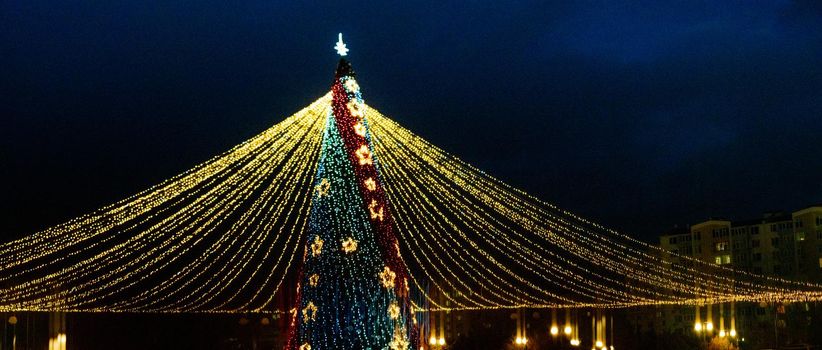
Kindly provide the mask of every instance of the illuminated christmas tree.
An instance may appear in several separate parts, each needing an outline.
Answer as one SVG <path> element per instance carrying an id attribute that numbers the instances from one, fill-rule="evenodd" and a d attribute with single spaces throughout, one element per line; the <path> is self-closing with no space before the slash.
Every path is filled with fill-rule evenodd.
<path id="1" fill-rule="evenodd" d="M 310 350 L 331 349 L 405 350 L 418 348 L 416 329 L 409 294 L 407 269 L 400 258 L 389 203 L 381 184 L 378 162 L 375 156 L 363 102 L 353 69 L 346 59 L 342 58 L 337 68 L 332 89 L 333 99 L 331 111 L 327 117 L 312 202 L 302 270 L 299 279 L 297 299 L 286 349 Z M 344 57 L 348 51 L 341 37 L 335 49 Z"/>

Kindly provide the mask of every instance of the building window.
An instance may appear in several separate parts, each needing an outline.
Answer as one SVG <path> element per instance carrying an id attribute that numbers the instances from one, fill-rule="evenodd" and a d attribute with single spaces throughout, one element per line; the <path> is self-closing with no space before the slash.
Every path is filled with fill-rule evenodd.
<path id="1" fill-rule="evenodd" d="M 758 262 L 762 260 L 762 256 L 761 253 L 753 253 L 753 261 L 757 261 Z"/>
<path id="2" fill-rule="evenodd" d="M 779 245 L 779 237 L 775 237 L 771 239 L 771 245 L 775 247 Z"/>
<path id="3" fill-rule="evenodd" d="M 694 240 L 701 240 L 701 232 L 696 232 L 694 235 Z"/>
<path id="4" fill-rule="evenodd" d="M 722 260 L 721 256 L 716 256 L 715 259 L 715 264 L 720 265 L 722 264 Z"/>
<path id="5" fill-rule="evenodd" d="M 796 220 L 794 226 L 795 228 L 799 228 L 803 227 L 802 222 L 801 220 Z"/>
<path id="6" fill-rule="evenodd" d="M 731 256 L 729 255 L 723 255 L 722 258 L 722 263 L 725 264 L 730 264 L 731 262 Z"/>
<path id="7" fill-rule="evenodd" d="M 822 240 L 822 229 L 821 231 L 817 231 L 816 236 L 818 240 Z"/>
<path id="8" fill-rule="evenodd" d="M 718 242 L 720 243 L 716 243 L 716 251 L 726 251 L 728 248 L 728 243 L 726 242 Z"/>
<path id="9" fill-rule="evenodd" d="M 777 226 L 776 224 L 772 224 L 770 227 L 771 232 L 776 232 L 777 230 Z"/>
<path id="10" fill-rule="evenodd" d="M 798 232 L 796 235 L 796 241 L 804 241 L 806 236 L 805 237 L 805 232 Z"/>
<path id="11" fill-rule="evenodd" d="M 671 244 L 672 245 L 677 243 L 677 238 L 675 237 L 670 237 L 669 240 L 669 244 Z"/>
<path id="12" fill-rule="evenodd" d="M 757 226 L 753 226 L 755 227 L 751 227 L 751 234 L 755 235 L 759 234 L 759 227 Z"/>
<path id="13" fill-rule="evenodd" d="M 756 248 L 760 247 L 760 240 L 751 240 L 751 246 L 752 248 Z"/>
<path id="14" fill-rule="evenodd" d="M 822 226 L 822 217 L 816 217 L 816 225 L 818 226 Z"/>
<path id="15" fill-rule="evenodd" d="M 820 257 L 819 260 L 819 265 L 821 269 L 822 267 L 822 257 Z"/>

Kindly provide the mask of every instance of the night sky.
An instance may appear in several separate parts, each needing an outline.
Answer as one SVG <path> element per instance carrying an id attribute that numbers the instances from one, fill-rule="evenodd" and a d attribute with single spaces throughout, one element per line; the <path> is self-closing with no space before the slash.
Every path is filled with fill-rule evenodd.
<path id="1" fill-rule="evenodd" d="M 340 1 L 316 3 L 266 1 L 147 4 L 142 1 L 90 2 L 15 0 L 0 2 L 0 239 L 11 239 L 57 224 L 147 188 L 245 140 L 310 103 L 329 89 L 337 57 L 332 49 L 338 32 L 344 33 L 366 102 L 430 141 L 499 178 L 559 206 L 648 241 L 677 224 L 695 223 L 712 215 L 748 220 L 770 210 L 795 210 L 822 201 L 822 4 L 816 1 L 630 1 L 630 6 L 609 1 L 533 2 L 483 1 L 457 5 L 432 2 L 375 2 L 360 6 Z"/>

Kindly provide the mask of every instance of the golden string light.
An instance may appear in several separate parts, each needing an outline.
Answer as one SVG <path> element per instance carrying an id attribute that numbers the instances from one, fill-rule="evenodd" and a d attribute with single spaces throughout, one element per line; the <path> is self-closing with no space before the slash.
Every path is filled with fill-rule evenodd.
<path id="1" fill-rule="evenodd" d="M 277 295 L 303 252 L 315 258 L 325 253 L 321 236 L 306 234 L 312 198 L 327 196 L 334 189 L 329 179 L 314 180 L 331 109 L 331 94 L 327 94 L 297 113 L 235 147 L 153 187 L 71 221 L 0 245 L 0 311 L 243 312 L 275 312 Z M 345 126 L 373 146 L 355 144 L 355 165 L 379 167 L 380 173 L 356 180 L 371 194 L 384 191 L 390 202 L 369 199 L 364 203 L 368 216 L 378 224 L 394 221 L 399 241 L 391 243 L 403 265 L 410 266 L 411 275 L 399 280 L 392 268 L 366 272 L 384 288 L 397 289 L 397 293 L 421 292 L 430 307 L 410 306 L 417 311 L 589 307 L 608 308 L 658 304 L 699 305 L 741 301 L 822 301 L 822 285 L 750 273 L 667 252 L 548 204 L 496 179 L 427 142 L 366 105 L 354 100 L 344 106 L 357 120 Z M 357 251 L 360 237 L 347 237 L 335 247 L 348 255 Z M 568 323 L 553 325 L 549 332 L 577 337 Z M 312 303 L 298 312 L 312 320 L 317 317 L 318 307 Z M 384 304 L 389 315 L 400 315 L 402 305 Z M 394 337 L 390 345 L 405 348 L 408 339 Z M 348 92 L 360 90 L 352 78 L 344 82 Z M 446 301 L 431 297 L 423 285 L 428 285 Z M 320 283 L 318 274 L 308 277 L 310 287 Z M 672 255 L 687 263 L 678 266 L 670 263 Z M 719 331 L 735 333 L 734 324 L 728 332 L 720 318 Z M 384 188 L 377 188 L 377 176 Z M 311 349 L 307 342 L 300 349 Z"/>

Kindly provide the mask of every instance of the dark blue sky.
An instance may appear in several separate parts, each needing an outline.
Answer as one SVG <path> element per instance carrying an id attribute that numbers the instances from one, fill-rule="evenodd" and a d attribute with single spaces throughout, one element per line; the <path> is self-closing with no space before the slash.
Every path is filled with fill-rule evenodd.
<path id="1" fill-rule="evenodd" d="M 745 219 L 773 209 L 794 210 L 822 199 L 822 5 L 814 1 L 631 1 L 621 5 L 611 1 L 543 2 L 379 2 L 355 4 L 338 1 L 314 4 L 261 1 L 228 4 L 202 1 L 160 5 L 134 1 L 83 2 L 26 0 L 0 2 L 0 235 L 11 238 L 53 225 L 144 189 L 242 141 L 304 106 L 328 90 L 337 58 L 332 49 L 338 31 L 344 32 L 366 101 L 425 138 L 498 177 L 562 207 L 647 240 L 675 225 L 717 216 Z"/>

